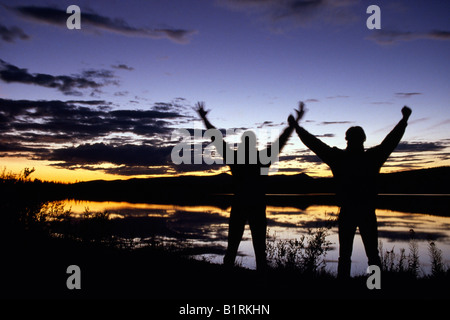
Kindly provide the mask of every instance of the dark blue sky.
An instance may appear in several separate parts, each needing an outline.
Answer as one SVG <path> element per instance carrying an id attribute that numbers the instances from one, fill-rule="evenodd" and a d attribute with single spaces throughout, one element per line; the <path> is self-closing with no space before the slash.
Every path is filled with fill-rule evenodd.
<path id="1" fill-rule="evenodd" d="M 0 109 L 3 121 L 0 164 L 15 170 L 24 166 L 35 166 L 44 178 L 51 176 L 61 180 L 108 178 L 165 173 L 201 171 L 206 167 L 175 168 L 164 162 L 173 129 L 180 127 L 201 127 L 192 108 L 197 101 L 205 101 L 213 123 L 220 128 L 252 128 L 263 143 L 284 128 L 287 118 L 300 99 L 308 104 L 303 126 L 332 146 L 345 147 L 344 132 L 350 125 L 360 125 L 367 131 L 367 147 L 378 144 L 401 117 L 400 108 L 406 104 L 414 110 L 402 144 L 386 165 L 385 171 L 443 165 L 449 165 L 450 93 L 450 23 L 448 17 L 450 6 L 448 1 L 387 1 L 319 0 L 315 1 L 235 0 L 163 1 L 58 1 L 57 5 L 49 1 L 2 1 L 0 27 Z M 279 165 L 286 172 L 306 172 L 310 174 L 329 174 L 325 165 L 316 163 L 297 137 L 293 136 L 283 154 L 290 157 Z M 81 8 L 81 30 L 68 30 L 65 25 L 67 5 L 76 4 Z M 375 4 L 381 8 L 381 30 L 370 30 L 366 28 L 367 6 Z M 139 161 L 116 156 L 124 150 L 153 160 Z M 113 112 L 120 110 L 138 110 L 135 115 Z M 22 113 L 11 113 L 12 105 L 21 107 Z M 37 101 L 47 101 L 47 107 L 32 105 Z M 144 111 L 160 111 L 151 116 Z M 87 156 L 98 152 L 103 156 Z"/>

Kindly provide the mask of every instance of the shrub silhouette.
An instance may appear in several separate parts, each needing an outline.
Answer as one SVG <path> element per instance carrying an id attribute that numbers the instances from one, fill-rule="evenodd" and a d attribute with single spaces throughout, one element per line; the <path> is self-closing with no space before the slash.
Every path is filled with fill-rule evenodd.
<path id="1" fill-rule="evenodd" d="M 298 239 L 290 239 L 286 240 L 280 239 L 275 239 L 276 234 L 272 237 L 268 234 L 267 241 L 267 256 L 270 266 L 276 269 L 283 269 L 297 271 L 307 274 L 319 274 L 324 272 L 326 264 L 325 261 L 325 257 L 328 251 L 331 250 L 331 242 L 326 239 L 328 233 L 328 229 L 324 227 L 313 230 L 309 229 L 307 235 L 303 235 Z"/>

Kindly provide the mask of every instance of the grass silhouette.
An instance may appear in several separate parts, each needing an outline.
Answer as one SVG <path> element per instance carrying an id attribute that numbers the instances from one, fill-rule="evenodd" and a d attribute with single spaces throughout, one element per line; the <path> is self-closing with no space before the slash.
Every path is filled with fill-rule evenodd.
<path id="1" fill-rule="evenodd" d="M 269 265 L 274 269 L 279 270 L 295 270 L 301 273 L 308 274 L 312 276 L 316 276 L 320 274 L 324 274 L 326 265 L 325 257 L 330 248 L 331 242 L 326 239 L 328 232 L 327 228 L 323 227 L 313 230 L 309 229 L 307 235 L 303 235 L 298 239 L 291 239 L 285 240 L 276 238 L 276 234 L 272 236 L 268 235 L 267 239 L 267 256 L 269 261 Z"/>

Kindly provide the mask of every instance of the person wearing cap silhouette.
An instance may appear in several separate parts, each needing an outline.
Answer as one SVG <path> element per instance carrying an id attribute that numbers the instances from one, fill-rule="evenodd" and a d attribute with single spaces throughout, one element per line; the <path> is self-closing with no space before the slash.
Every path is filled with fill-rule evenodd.
<path id="1" fill-rule="evenodd" d="M 369 265 L 378 265 L 381 269 L 381 262 L 378 250 L 378 236 L 376 214 L 375 215 L 377 190 L 377 179 L 382 166 L 399 143 L 405 131 L 407 123 L 412 111 L 409 107 L 404 106 L 401 111 L 403 116 L 401 120 L 379 145 L 365 150 L 364 145 L 366 138 L 363 128 L 357 126 L 351 127 L 346 132 L 347 147 L 343 150 L 338 148 L 329 146 L 301 127 L 292 115 L 288 118 L 289 125 L 294 127 L 301 141 L 325 163 L 330 167 L 335 181 L 336 193 L 340 210 L 338 221 L 339 249 L 338 278 L 343 279 L 350 277 L 352 252 L 354 235 L 358 227 L 363 242 Z M 304 114 L 304 105 L 301 101 L 297 114 Z"/>

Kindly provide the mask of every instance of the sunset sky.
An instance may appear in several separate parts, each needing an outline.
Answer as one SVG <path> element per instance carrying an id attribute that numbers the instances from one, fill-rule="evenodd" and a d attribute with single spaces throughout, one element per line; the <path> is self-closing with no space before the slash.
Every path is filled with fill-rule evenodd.
<path id="1" fill-rule="evenodd" d="M 430 1 L 284 0 L 185 0 L 120 1 L 0 1 L 0 167 L 17 172 L 28 166 L 36 169 L 33 177 L 47 180 L 66 181 L 101 179 L 120 179 L 160 175 L 217 173 L 226 170 L 225 166 L 198 164 L 176 166 L 169 155 L 179 138 L 174 134 L 177 128 L 204 128 L 193 108 L 197 101 L 205 101 L 211 123 L 222 129 L 235 129 L 236 134 L 224 138 L 234 142 L 246 129 L 255 130 L 261 147 L 274 138 L 286 127 L 286 120 L 300 100 L 305 101 L 307 110 L 301 125 L 330 145 L 345 148 L 345 132 L 349 126 L 358 125 L 364 127 L 367 136 L 366 147 L 378 145 L 401 118 L 401 108 L 406 104 L 414 110 L 401 143 L 383 168 L 384 172 L 450 165 L 450 2 L 443 0 Z M 328 168 L 309 151 L 294 133 L 281 155 L 278 173 L 304 173 L 314 176 L 330 175 Z M 66 8 L 73 3 L 81 8 L 81 30 L 68 30 Z M 368 30 L 366 8 L 373 3 L 381 8 L 381 30 Z"/>

